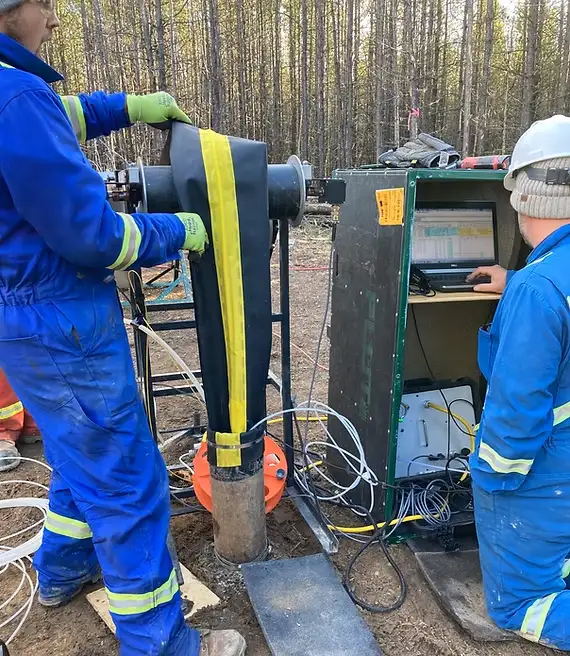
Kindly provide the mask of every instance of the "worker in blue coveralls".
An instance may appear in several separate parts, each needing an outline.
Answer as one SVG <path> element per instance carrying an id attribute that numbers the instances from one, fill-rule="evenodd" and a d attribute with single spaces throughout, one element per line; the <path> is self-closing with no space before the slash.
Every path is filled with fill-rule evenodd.
<path id="1" fill-rule="evenodd" d="M 519 231 L 532 249 L 524 269 L 512 273 L 498 267 L 475 270 L 473 278 L 491 274 L 491 283 L 479 285 L 477 290 L 503 292 L 492 325 L 480 331 L 478 365 L 489 384 L 474 454 L 471 458 L 476 525 L 488 613 L 499 627 L 518 633 L 525 639 L 570 652 L 570 589 L 566 589 L 570 570 L 570 123 L 570 117 L 556 116 L 533 124 L 515 145 L 510 168 L 503 184 L 511 193 L 511 204 L 518 213 Z"/>
<path id="2" fill-rule="evenodd" d="M 46 606 L 63 605 L 102 572 L 122 656 L 242 656 L 246 641 L 235 631 L 200 632 L 185 626 L 176 576 L 167 547 L 169 503 L 166 469 L 152 437 L 138 394 L 128 341 L 111 271 L 154 265 L 176 258 L 180 248 L 202 253 L 208 240 L 200 216 L 189 214 L 118 214 L 108 204 L 103 180 L 84 157 L 78 142 L 128 127 L 138 121 L 154 124 L 188 119 L 167 93 L 138 96 L 99 93 L 61 98 L 48 85 L 63 78 L 37 56 L 41 46 L 59 25 L 52 0 L 0 0 L 0 362 L 22 404 L 32 413 L 43 435 L 46 457 L 53 468 L 43 542 L 33 561 L 39 577 L 39 601 Z"/>

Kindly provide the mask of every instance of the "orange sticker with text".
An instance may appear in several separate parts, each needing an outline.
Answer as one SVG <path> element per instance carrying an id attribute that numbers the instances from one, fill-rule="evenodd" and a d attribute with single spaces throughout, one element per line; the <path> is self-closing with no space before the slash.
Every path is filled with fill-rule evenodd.
<path id="1" fill-rule="evenodd" d="M 404 188 L 394 188 L 392 189 L 376 190 L 376 199 L 378 208 L 379 220 L 379 224 L 383 226 L 395 226 L 403 224 L 404 210 Z"/>

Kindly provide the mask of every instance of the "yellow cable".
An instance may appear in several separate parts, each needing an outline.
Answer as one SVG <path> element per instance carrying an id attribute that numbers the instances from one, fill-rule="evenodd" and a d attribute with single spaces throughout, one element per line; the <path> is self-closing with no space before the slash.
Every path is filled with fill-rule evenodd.
<path id="1" fill-rule="evenodd" d="M 426 406 L 443 413 L 451 416 L 462 424 L 465 428 L 470 438 L 470 445 L 472 454 L 475 450 L 475 435 L 471 426 L 466 419 L 459 415 L 455 413 L 451 412 L 451 410 L 438 405 L 431 402 L 428 402 Z M 462 475 L 459 480 L 460 483 L 464 481 L 469 475 L 469 471 L 467 469 Z"/>
<path id="2" fill-rule="evenodd" d="M 359 534 L 380 529 L 386 526 L 386 521 L 378 524 L 361 527 L 340 527 L 332 525 L 327 526 L 329 529 L 351 534 Z M 403 523 L 422 520 L 425 518 L 421 515 L 404 516 L 403 520 L 395 519 L 390 522 L 389 526 L 393 526 L 399 522 Z"/>
<path id="3" fill-rule="evenodd" d="M 325 415 L 321 416 L 299 417 L 296 419 L 299 421 L 305 421 L 314 422 L 327 420 L 328 416 Z M 270 420 L 266 423 L 270 425 L 283 422 L 283 417 L 279 417 Z"/>
<path id="4" fill-rule="evenodd" d="M 376 526 L 371 525 L 362 527 L 339 527 L 331 525 L 327 526 L 331 530 L 335 530 L 347 533 L 354 533 L 358 534 L 382 528 L 386 525 L 386 522 L 377 524 Z M 402 522 L 418 521 L 424 519 L 421 515 L 413 515 L 403 518 Z M 312 468 L 323 464 L 323 461 L 317 461 L 303 468 L 302 471 L 306 471 Z M 394 525 L 400 520 L 396 519 L 390 522 L 390 526 Z"/>
<path id="5" fill-rule="evenodd" d="M 325 461 L 319 460 L 306 466 L 302 468 L 301 467 L 301 471 L 307 471 L 313 468 L 321 465 L 325 463 L 323 462 Z"/>
<path id="6" fill-rule="evenodd" d="M 427 406 L 443 413 L 450 415 L 462 424 L 465 428 L 470 437 L 471 452 L 474 452 L 475 448 L 475 435 L 471 426 L 466 419 L 459 415 L 450 411 L 448 409 L 428 401 Z"/>
<path id="7" fill-rule="evenodd" d="M 428 402 L 428 407 L 452 416 L 464 426 L 470 437 L 471 451 L 474 452 L 475 448 L 475 436 L 471 425 L 462 417 L 441 406 Z M 386 521 L 378 524 L 361 527 L 341 527 L 330 525 L 327 527 L 331 530 L 335 530 L 351 534 L 360 534 L 380 529 L 386 526 Z M 405 517 L 401 520 L 396 519 L 391 521 L 389 526 L 392 526 L 399 522 L 402 523 L 421 520 L 425 518 L 419 514 Z M 459 479 L 462 483 L 470 473 L 466 470 Z"/>

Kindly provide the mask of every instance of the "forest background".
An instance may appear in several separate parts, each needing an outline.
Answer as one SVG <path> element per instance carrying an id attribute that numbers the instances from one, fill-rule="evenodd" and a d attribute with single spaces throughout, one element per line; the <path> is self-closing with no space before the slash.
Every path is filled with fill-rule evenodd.
<path id="1" fill-rule="evenodd" d="M 569 110 L 570 0 L 58 0 L 61 28 L 47 47 L 47 60 L 67 77 L 57 90 L 67 94 L 100 89 L 144 93 L 165 89 L 174 95 L 196 125 L 269 143 L 270 161 L 282 162 L 293 152 L 310 161 L 318 174 L 327 175 L 334 169 L 374 162 L 379 153 L 400 144 L 421 131 L 433 133 L 453 144 L 464 154 L 509 153 L 521 132 L 537 119 Z M 88 148 L 91 160 L 100 169 L 121 166 L 140 157 L 155 164 L 163 138 L 142 127 L 97 142 Z"/>

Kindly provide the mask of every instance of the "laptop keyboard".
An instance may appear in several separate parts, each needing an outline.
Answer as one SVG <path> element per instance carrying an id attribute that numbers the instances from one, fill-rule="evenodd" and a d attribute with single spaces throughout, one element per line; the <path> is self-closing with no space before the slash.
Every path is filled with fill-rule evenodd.
<path id="1" fill-rule="evenodd" d="M 466 276 L 465 272 L 460 274 L 429 274 L 428 279 L 432 282 L 442 283 L 443 282 L 452 285 L 464 283 L 466 282 Z"/>
<path id="2" fill-rule="evenodd" d="M 488 283 L 492 280 L 487 276 L 479 276 L 476 281 L 470 282 L 466 282 L 466 274 L 463 272 L 459 274 L 431 274 L 427 277 L 430 283 L 434 288 L 439 288 L 443 287 L 447 288 L 466 289 L 472 289 L 475 284 L 483 284 Z"/>

